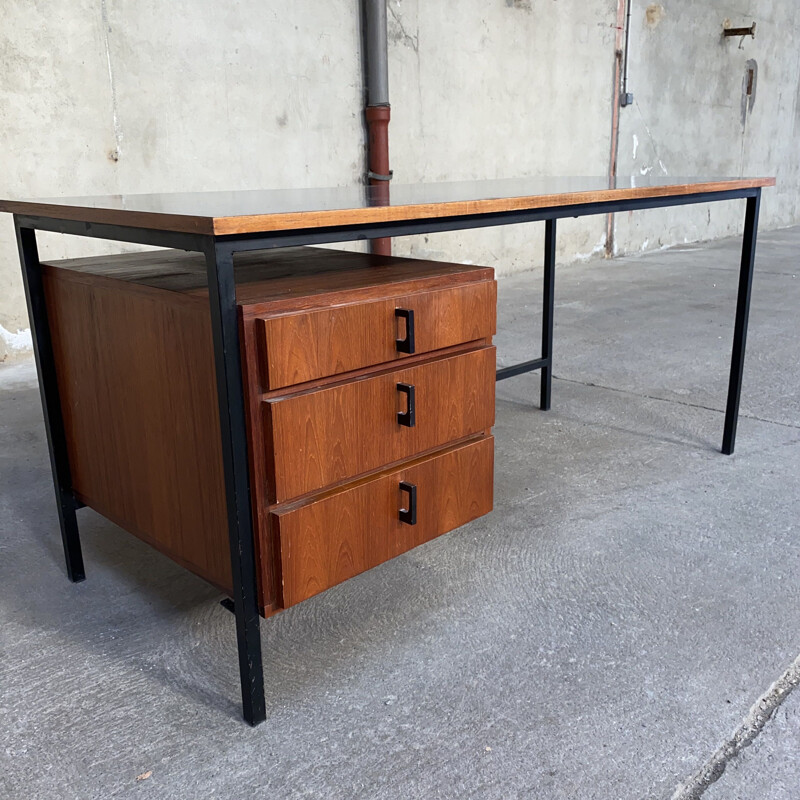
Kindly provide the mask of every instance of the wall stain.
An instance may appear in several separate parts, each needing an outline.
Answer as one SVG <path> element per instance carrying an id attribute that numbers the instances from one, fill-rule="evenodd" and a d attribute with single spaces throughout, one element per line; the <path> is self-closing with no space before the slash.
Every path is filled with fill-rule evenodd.
<path id="1" fill-rule="evenodd" d="M 532 9 L 532 0 L 506 0 L 506 4 L 508 7 L 526 11 L 531 13 Z"/>
<path id="2" fill-rule="evenodd" d="M 758 66 L 755 59 L 748 59 L 746 62 L 742 85 L 741 108 L 741 120 L 742 130 L 744 133 L 748 114 L 751 113 L 755 102 L 758 71 Z"/>
<path id="3" fill-rule="evenodd" d="M 654 30 L 659 24 L 665 15 L 665 8 L 660 4 L 654 3 L 649 5 L 646 9 L 645 19 L 647 27 Z"/>

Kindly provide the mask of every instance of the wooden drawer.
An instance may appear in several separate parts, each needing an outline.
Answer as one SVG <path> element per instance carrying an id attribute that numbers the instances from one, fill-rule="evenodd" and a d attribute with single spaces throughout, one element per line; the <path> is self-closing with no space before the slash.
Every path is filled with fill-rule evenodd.
<path id="1" fill-rule="evenodd" d="M 483 347 L 475 350 L 325 388 L 263 401 L 264 425 L 266 439 L 270 502 L 279 503 L 390 465 L 474 434 L 486 431 L 493 425 L 495 410 L 495 347 Z M 413 387 L 415 411 L 413 428 L 399 423 L 399 415 L 408 408 L 409 396 L 399 385 Z"/>
<path id="2" fill-rule="evenodd" d="M 404 466 L 393 471 L 311 500 L 306 504 L 272 512 L 270 522 L 278 556 L 280 604 L 286 608 L 491 511 L 493 502 L 493 437 L 487 436 Z M 400 482 L 416 487 L 416 524 L 401 523 L 399 511 L 408 507 L 409 491 L 401 489 Z"/>
<path id="3" fill-rule="evenodd" d="M 263 318 L 256 320 L 262 358 L 262 380 L 267 391 L 404 358 L 413 353 L 420 354 L 460 344 L 493 337 L 496 325 L 496 285 L 494 281 L 479 281 L 445 289 Z M 407 314 L 413 315 L 413 350 L 409 345 Z"/>

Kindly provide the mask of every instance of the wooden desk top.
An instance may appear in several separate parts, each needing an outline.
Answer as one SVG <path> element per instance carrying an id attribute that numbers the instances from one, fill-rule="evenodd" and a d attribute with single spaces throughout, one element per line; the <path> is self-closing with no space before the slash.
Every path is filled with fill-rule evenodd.
<path id="1" fill-rule="evenodd" d="M 357 186 L 333 188 L 123 195 L 29 200 L 0 200 L 0 211 L 33 216 L 189 233 L 223 235 L 309 229 L 324 227 L 452 217 L 645 198 L 684 196 L 712 192 L 732 191 L 775 185 L 775 178 L 682 178 L 635 176 L 616 178 L 616 188 L 609 189 L 606 177 L 546 177 L 390 186 L 391 205 L 378 205 L 379 197 L 371 187 Z"/>

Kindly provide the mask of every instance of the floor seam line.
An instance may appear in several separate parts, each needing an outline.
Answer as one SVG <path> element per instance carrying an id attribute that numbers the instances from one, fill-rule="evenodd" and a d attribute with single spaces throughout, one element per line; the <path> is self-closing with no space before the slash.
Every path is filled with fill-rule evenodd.
<path id="1" fill-rule="evenodd" d="M 670 404 L 678 405 L 725 414 L 724 410 L 696 403 L 660 397 L 596 383 L 566 378 L 554 375 L 552 379 L 584 386 L 591 388 L 600 388 L 606 390 L 625 394 L 646 399 L 650 399 Z M 757 416 L 749 413 L 740 412 L 739 417 L 765 423 L 793 429 L 800 430 L 800 426 Z"/>
<path id="2" fill-rule="evenodd" d="M 710 786 L 721 778 L 728 764 L 738 757 L 741 752 L 755 741 L 789 695 L 800 683 L 800 654 L 784 672 L 756 701 L 751 707 L 740 724 L 701 767 L 678 786 L 670 800 L 698 800 Z"/>
<path id="3" fill-rule="evenodd" d="M 797 273 L 766 270 L 757 270 L 755 275 L 768 275 L 789 277 L 794 278 Z M 738 267 L 726 267 L 710 266 L 710 265 L 704 268 L 713 271 L 717 271 L 737 273 L 738 271 Z"/>

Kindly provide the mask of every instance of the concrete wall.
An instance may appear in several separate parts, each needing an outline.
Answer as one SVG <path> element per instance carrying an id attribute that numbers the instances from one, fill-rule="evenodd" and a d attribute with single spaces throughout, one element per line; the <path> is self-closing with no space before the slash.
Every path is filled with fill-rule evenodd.
<path id="1" fill-rule="evenodd" d="M 634 1 L 634 17 L 631 31 L 629 84 L 635 98 L 634 106 L 621 110 L 618 174 L 638 175 L 649 172 L 673 175 L 776 175 L 777 187 L 763 191 L 761 229 L 787 226 L 800 222 L 800 23 L 800 4 L 795 0 L 730 0 L 699 3 L 688 0 L 665 0 L 660 5 Z M 743 219 L 743 201 L 616 215 L 616 238 L 619 249 L 627 252 L 739 233 Z M 722 23 L 727 17 L 735 28 L 757 22 L 756 39 L 721 38 Z M 748 65 L 756 69 L 752 106 L 743 96 Z"/>
<path id="2" fill-rule="evenodd" d="M 41 196 L 352 184 L 361 181 L 365 164 L 358 0 L 298 0 L 294 2 L 183 0 L 20 0 L 3 4 L 3 27 L 0 33 L 0 196 Z M 616 24 L 619 0 L 390 0 L 391 160 L 397 182 L 475 179 L 524 175 L 607 174 L 610 159 Z M 660 5 L 633 0 L 629 80 L 636 102 L 620 111 L 619 174 L 639 175 L 650 170 L 675 175 L 778 174 L 779 189 L 765 192 L 761 225 L 773 228 L 799 222 L 800 52 L 793 43 L 800 34 L 800 8 L 795 0 L 763 0 L 753 9 L 743 0 L 665 0 Z M 396 240 L 396 252 L 491 264 L 502 274 L 525 269 L 540 259 L 543 226 L 514 227 Z M 614 245 L 617 253 L 728 234 L 741 228 L 741 202 L 714 206 L 616 216 Z M 14 347 L 25 348 L 27 323 L 10 218 L 0 219 L 0 360 Z M 604 218 L 590 218 L 559 225 L 559 253 L 562 260 L 603 255 L 606 243 Z M 41 249 L 48 258 L 120 250 L 124 247 L 42 234 Z M 758 74 L 754 105 L 742 112 L 742 83 L 748 59 L 756 61 Z M 743 42 L 720 37 L 725 17 L 738 26 L 758 21 L 757 38 Z"/>

